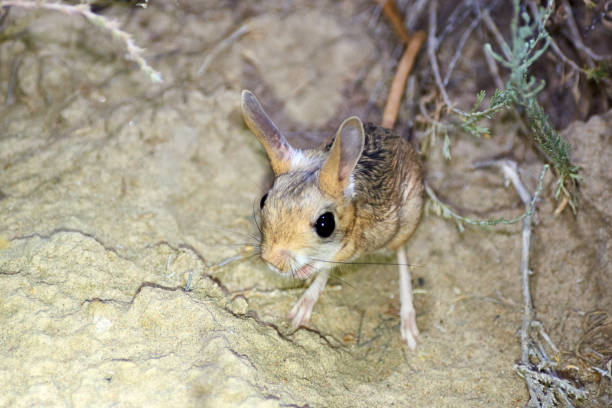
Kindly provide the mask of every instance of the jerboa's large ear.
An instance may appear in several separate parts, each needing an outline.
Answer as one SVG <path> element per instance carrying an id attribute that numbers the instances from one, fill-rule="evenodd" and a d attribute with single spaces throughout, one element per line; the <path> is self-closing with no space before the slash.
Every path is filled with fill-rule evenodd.
<path id="1" fill-rule="evenodd" d="M 291 158 L 293 150 L 287 141 L 285 137 L 266 113 L 257 99 L 254 94 L 247 90 L 242 90 L 241 105 L 244 120 L 250 129 L 256 136 L 265 149 L 271 164 L 273 171 L 276 176 L 288 172 L 290 168 Z"/>
<path id="2" fill-rule="evenodd" d="M 354 116 L 345 120 L 340 126 L 337 132 L 328 156 L 320 171 L 320 188 L 325 192 L 335 197 L 343 195 L 345 190 L 349 185 L 351 179 L 351 175 L 363 151 L 365 137 L 363 125 L 361 121 L 358 117 Z"/>

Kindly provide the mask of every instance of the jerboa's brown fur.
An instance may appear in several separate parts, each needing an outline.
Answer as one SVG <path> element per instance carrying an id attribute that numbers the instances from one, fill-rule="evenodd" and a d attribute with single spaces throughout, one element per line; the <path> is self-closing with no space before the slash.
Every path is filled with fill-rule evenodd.
<path id="1" fill-rule="evenodd" d="M 384 247 L 395 250 L 409 238 L 419 221 L 423 198 L 423 179 L 420 159 L 411 144 L 388 129 L 367 122 L 364 126 L 365 140 L 363 150 L 353 173 L 355 195 L 353 199 L 355 224 L 351 231 L 346 232 L 355 240 L 363 240 L 367 245 L 366 253 Z M 323 150 L 328 151 L 332 144 L 333 140 Z"/>
<path id="2" fill-rule="evenodd" d="M 243 96 L 244 119 L 265 148 L 275 175 L 275 180 L 261 213 L 262 241 L 261 248 L 262 258 L 281 273 L 293 273 L 307 264 L 313 269 L 328 268 L 332 265 L 323 263 L 345 261 L 382 248 L 395 250 L 410 237 L 420 218 L 423 188 L 422 173 L 418 155 L 408 142 L 386 129 L 370 124 L 363 124 L 356 116 L 343 121 L 334 137 L 318 149 L 299 150 L 292 147 L 252 94 L 245 92 Z M 314 229 L 317 218 L 326 212 L 333 213 L 336 225 L 332 235 L 324 238 L 317 235 Z"/>
<path id="3" fill-rule="evenodd" d="M 337 262 L 343 262 L 382 248 L 395 249 L 398 259 L 399 279 L 401 336 L 410 349 L 416 349 L 418 332 L 405 250 L 402 245 L 414 231 L 420 217 L 423 198 L 423 179 L 419 156 L 408 142 L 387 130 L 371 124 L 363 124 L 359 118 L 351 117 L 342 122 L 334 137 L 320 149 L 302 150 L 293 148 L 265 112 L 253 94 L 248 91 L 242 91 L 242 108 L 245 121 L 266 150 L 275 178 L 273 186 L 262 199 L 261 224 L 261 256 L 271 269 L 301 279 L 316 275 L 313 281 L 289 314 L 295 327 L 306 324 L 316 301 L 325 286 L 331 267 Z"/>

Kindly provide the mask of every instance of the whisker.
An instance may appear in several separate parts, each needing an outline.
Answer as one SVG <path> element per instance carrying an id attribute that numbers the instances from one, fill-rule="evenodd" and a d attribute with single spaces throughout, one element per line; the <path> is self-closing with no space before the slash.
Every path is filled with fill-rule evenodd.
<path id="1" fill-rule="evenodd" d="M 342 284 L 346 285 L 354 289 L 356 287 L 350 283 L 346 280 L 345 280 L 338 276 L 332 273 L 332 274 L 328 275 L 330 280 L 334 279 L 341 283 Z"/>
<path id="2" fill-rule="evenodd" d="M 260 225 L 257 220 L 257 218 L 255 212 L 255 199 L 252 204 L 252 214 L 253 220 L 256 226 L 260 233 L 260 235 L 263 235 L 263 233 Z"/>
<path id="3" fill-rule="evenodd" d="M 213 229 L 221 231 L 228 232 L 234 234 L 241 235 L 250 239 L 252 239 L 256 237 L 250 233 L 225 227 L 220 226 L 207 223 L 202 224 L 204 225 L 209 229 Z"/>
<path id="4" fill-rule="evenodd" d="M 227 264 L 236 260 L 239 260 L 244 258 L 244 256 L 242 255 L 237 255 L 227 258 L 216 265 L 218 267 L 222 267 Z"/>
<path id="5" fill-rule="evenodd" d="M 250 259 L 254 257 L 259 257 L 260 253 L 258 250 L 257 252 L 255 252 L 244 257 L 246 258 L 243 259 L 247 260 Z"/>
<path id="6" fill-rule="evenodd" d="M 425 267 L 425 265 L 409 264 L 392 263 L 380 262 L 363 262 L 341 261 L 331 261 L 319 259 L 312 258 L 312 260 L 320 262 L 335 264 L 346 265 L 379 265 L 398 266 L 403 265 L 411 267 Z"/>
<path id="7" fill-rule="evenodd" d="M 256 226 L 261 236 L 262 234 L 263 236 L 263 233 L 261 227 L 261 226 L 257 220 L 256 216 L 254 215 L 253 214 L 253 219 L 254 223 Z"/>
<path id="8" fill-rule="evenodd" d="M 290 256 L 289 263 L 291 275 L 292 280 L 296 280 L 295 274 L 299 268 L 298 269 L 295 265 L 296 261 L 294 257 L 292 256 Z"/>
<path id="9" fill-rule="evenodd" d="M 259 243 L 249 242 L 242 242 L 222 243 L 211 243 L 203 241 L 206 245 L 211 246 L 232 247 L 259 247 Z"/>
<path id="10" fill-rule="evenodd" d="M 249 234 L 249 238 L 252 240 L 250 244 L 250 245 L 254 245 L 254 244 L 258 245 L 261 244 L 261 238 L 255 235 Z"/>
<path id="11" fill-rule="evenodd" d="M 245 261 L 250 259 L 259 254 L 255 253 L 250 253 L 252 254 L 244 255 L 238 254 L 224 259 L 218 263 L 211 265 L 207 266 L 210 268 L 220 268 L 228 264 L 236 261 L 243 260 Z"/>

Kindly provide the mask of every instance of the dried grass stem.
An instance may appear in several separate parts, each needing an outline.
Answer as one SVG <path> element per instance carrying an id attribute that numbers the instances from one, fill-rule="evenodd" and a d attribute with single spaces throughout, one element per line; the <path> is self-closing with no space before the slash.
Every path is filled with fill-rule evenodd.
<path id="1" fill-rule="evenodd" d="M 73 5 L 40 1 L 14 0 L 4 0 L 0 2 L 0 8 L 9 7 L 17 7 L 27 9 L 41 9 L 60 12 L 69 15 L 81 15 L 92 24 L 110 33 L 113 38 L 123 43 L 126 48 L 126 58 L 135 62 L 144 73 L 149 77 L 152 82 L 157 83 L 162 82 L 161 74 L 150 66 L 142 56 L 144 50 L 135 44 L 130 34 L 120 29 L 118 23 L 105 17 L 92 12 L 89 4 L 81 4 Z"/>

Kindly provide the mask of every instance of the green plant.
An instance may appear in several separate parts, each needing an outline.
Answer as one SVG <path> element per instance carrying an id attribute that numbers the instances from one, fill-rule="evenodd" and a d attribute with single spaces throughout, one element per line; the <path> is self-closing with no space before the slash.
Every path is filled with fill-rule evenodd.
<path id="1" fill-rule="evenodd" d="M 446 204 L 439 199 L 427 183 L 425 187 L 425 191 L 429 199 L 426 205 L 426 211 L 434 213 L 446 219 L 450 219 L 454 220 L 459 231 L 463 232 L 464 228 L 464 224 L 476 225 L 484 228 L 501 224 L 513 224 L 518 222 L 529 216 L 533 215 L 535 211 L 535 207 L 537 199 L 543 188 L 543 183 L 544 177 L 549 166 L 545 165 L 540 174 L 538 186 L 531 200 L 529 207 L 519 216 L 509 219 L 501 217 L 497 218 L 492 218 L 485 220 L 480 220 L 460 215 L 455 212 Z"/>
<path id="2" fill-rule="evenodd" d="M 485 44 L 485 51 L 493 58 L 511 71 L 505 89 L 496 89 L 487 109 L 477 111 L 485 97 L 485 91 L 480 92 L 471 111 L 466 112 L 451 106 L 445 91 L 441 88 L 442 94 L 449 110 L 461 119 L 460 128 L 473 136 L 478 137 L 489 134 L 489 129 L 481 124 L 482 119 L 494 119 L 497 114 L 513 107 L 525 117 L 537 148 L 552 166 L 557 177 L 555 195 L 556 199 L 562 194 L 566 197 L 573 211 L 577 211 L 579 168 L 572 164 L 570 157 L 570 144 L 562 139 L 554 128 L 544 110 L 537 100 L 537 95 L 545 86 L 545 81 L 538 81 L 528 73 L 529 69 L 547 50 L 552 40 L 544 27 L 553 10 L 553 2 L 549 1 L 546 7 L 540 9 L 531 16 L 526 10 L 522 10 L 520 0 L 513 0 L 513 15 L 511 23 L 511 46 L 500 37 L 501 54 L 496 53 L 489 44 Z M 446 129 L 448 126 L 437 123 L 432 125 L 429 134 L 430 145 L 434 143 L 436 133 L 443 130 L 444 134 L 443 156 L 447 159 L 451 159 L 450 142 Z M 589 78 L 596 80 L 603 78 L 607 68 L 603 65 L 589 71 Z M 440 210 L 440 214 L 447 214 L 459 222 L 466 221 L 451 211 Z M 439 210 L 444 205 L 430 194 Z M 489 222 L 470 222 L 478 225 Z M 515 223 L 521 219 L 512 219 Z"/>
<path id="3" fill-rule="evenodd" d="M 477 97 L 475 104 L 470 112 L 456 112 L 462 119 L 461 128 L 465 131 L 476 137 L 480 137 L 484 134 L 489 134 L 489 129 L 478 124 L 482 119 L 494 119 L 497 113 L 505 110 L 511 106 L 512 100 L 511 95 L 507 90 L 501 89 L 497 89 L 492 97 L 488 108 L 482 111 L 477 111 L 478 107 L 482 104 L 486 94 L 484 90 L 480 91 Z"/>
<path id="4" fill-rule="evenodd" d="M 534 140 L 539 149 L 553 166 L 557 179 L 556 198 L 562 193 L 568 198 L 571 208 L 575 212 L 577 208 L 577 184 L 580 178 L 579 173 L 579 168 L 571 163 L 570 156 L 570 146 L 568 142 L 562 139 L 552 125 L 544 110 L 537 101 L 536 96 L 544 87 L 544 81 L 538 81 L 528 73 L 530 66 L 547 50 L 551 40 L 545 29 L 545 25 L 553 10 L 553 2 L 549 1 L 545 8 L 540 8 L 538 13 L 532 18 L 525 10 L 521 11 L 520 0 L 513 0 L 513 16 L 511 26 L 512 46 L 502 42 L 502 53 L 505 57 L 493 51 L 490 44 L 485 44 L 485 50 L 496 60 L 510 70 L 510 77 L 504 91 L 514 104 L 523 110 L 529 127 L 533 134 Z"/>

